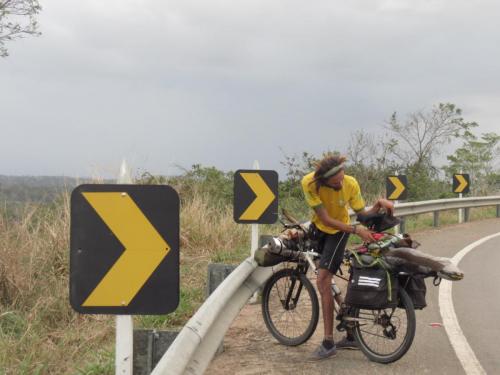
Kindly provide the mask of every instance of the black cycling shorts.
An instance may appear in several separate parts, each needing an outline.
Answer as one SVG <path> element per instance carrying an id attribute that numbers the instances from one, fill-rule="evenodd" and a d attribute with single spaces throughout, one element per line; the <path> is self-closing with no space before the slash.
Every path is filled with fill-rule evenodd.
<path id="1" fill-rule="evenodd" d="M 349 233 L 340 231 L 334 234 L 325 233 L 320 231 L 321 235 L 318 245 L 318 251 L 321 255 L 320 259 L 319 268 L 329 270 L 332 274 L 336 274 L 342 264 L 344 253 L 349 236 Z"/>

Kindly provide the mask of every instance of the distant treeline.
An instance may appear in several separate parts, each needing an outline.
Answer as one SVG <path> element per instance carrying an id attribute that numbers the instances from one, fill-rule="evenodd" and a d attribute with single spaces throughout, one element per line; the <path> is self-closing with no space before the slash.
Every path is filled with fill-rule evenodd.
<path id="1" fill-rule="evenodd" d="M 317 162 L 327 154 L 345 154 L 348 158 L 346 173 L 355 176 L 359 182 L 364 196 L 368 202 L 385 195 L 385 177 L 393 174 L 406 175 L 408 179 L 408 201 L 418 201 L 454 197 L 451 187 L 452 174 L 465 172 L 471 176 L 471 196 L 495 195 L 500 191 L 500 135 L 493 133 L 474 134 L 473 130 L 478 127 L 478 123 L 465 121 L 459 108 L 449 103 L 441 103 L 429 110 L 410 113 L 402 120 L 395 112 L 379 132 L 373 133 L 361 130 L 352 133 L 341 150 L 315 150 L 311 153 L 307 151 L 293 155 L 285 155 L 281 163 L 286 172 L 280 176 L 279 194 L 284 206 L 293 206 L 300 210 L 304 203 L 300 181 L 303 176 L 313 170 Z M 214 167 L 195 164 L 189 169 L 183 169 L 178 176 L 154 176 L 147 172 L 135 178 L 135 183 L 152 184 L 169 184 L 177 190 L 183 201 L 194 195 L 202 195 L 209 205 L 222 207 L 232 203 L 233 171 L 222 171 Z M 0 175 L 0 203 L 39 202 L 53 202 L 62 191 L 70 191 L 79 184 L 96 181 L 85 180 L 68 177 L 12 177 Z M 443 147 L 453 141 L 462 143 L 449 155 L 443 155 Z M 438 156 L 446 156 L 447 165 L 437 165 Z M 111 183 L 115 181 L 97 181 Z"/>
<path id="2" fill-rule="evenodd" d="M 85 180 L 62 176 L 10 176 L 0 175 L 0 202 L 15 203 L 35 202 L 40 203 L 48 203 L 52 202 L 64 191 L 71 190 L 78 185 L 90 181 L 89 179 Z"/>

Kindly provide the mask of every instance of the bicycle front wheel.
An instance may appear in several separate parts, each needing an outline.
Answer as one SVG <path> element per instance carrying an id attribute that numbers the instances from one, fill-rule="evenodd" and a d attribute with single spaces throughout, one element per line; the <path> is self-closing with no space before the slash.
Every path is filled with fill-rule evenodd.
<path id="1" fill-rule="evenodd" d="M 273 275 L 266 283 L 263 290 L 262 301 L 262 310 L 264 321 L 269 331 L 280 343 L 290 346 L 297 346 L 307 341 L 315 331 L 318 322 L 319 312 L 319 305 L 317 296 L 313 285 L 305 275 L 294 269 L 282 269 Z"/>
<path id="2" fill-rule="evenodd" d="M 374 310 L 354 308 L 354 334 L 359 344 L 361 351 L 372 361 L 380 363 L 390 363 L 399 360 L 409 349 L 413 341 L 415 334 L 416 324 L 415 313 L 412 301 L 404 289 L 400 288 L 398 293 L 399 303 L 400 307 Z"/>

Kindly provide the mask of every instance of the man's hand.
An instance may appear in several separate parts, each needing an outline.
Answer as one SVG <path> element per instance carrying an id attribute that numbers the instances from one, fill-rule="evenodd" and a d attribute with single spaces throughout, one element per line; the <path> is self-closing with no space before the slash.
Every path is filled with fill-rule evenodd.
<path id="1" fill-rule="evenodd" d="M 394 213 L 394 206 L 393 202 L 385 199 L 380 198 L 377 202 L 377 204 L 379 207 L 379 209 L 377 211 L 381 208 L 384 208 L 387 213 L 392 216 Z"/>
<path id="2" fill-rule="evenodd" d="M 363 239 L 363 241 L 370 243 L 376 241 L 374 237 L 373 236 L 373 232 L 363 227 L 356 226 L 356 234 Z"/>

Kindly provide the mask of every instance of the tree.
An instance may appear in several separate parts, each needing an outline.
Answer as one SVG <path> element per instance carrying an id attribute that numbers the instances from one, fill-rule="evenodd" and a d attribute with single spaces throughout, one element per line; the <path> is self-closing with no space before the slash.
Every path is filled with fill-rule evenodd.
<path id="1" fill-rule="evenodd" d="M 286 154 L 282 150 L 284 157 L 284 161 L 279 162 L 286 169 L 286 179 L 279 183 L 279 191 L 280 199 L 286 199 L 288 203 L 287 209 L 290 209 L 297 210 L 297 206 L 304 201 L 301 183 L 302 178 L 307 174 L 311 172 L 315 169 L 316 163 L 320 160 L 315 155 L 306 151 L 303 152 L 299 155 L 295 154 L 291 156 Z M 291 200 L 295 200 L 297 204 L 291 204 Z"/>
<path id="2" fill-rule="evenodd" d="M 8 52 L 5 46 L 5 42 L 14 40 L 29 35 L 41 35 L 37 30 L 37 26 L 36 16 L 41 10 L 38 0 L 0 0 L 0 57 L 4 57 L 8 56 Z"/>
<path id="3" fill-rule="evenodd" d="M 467 133 L 472 127 L 476 127 L 478 123 L 472 122 L 465 122 L 461 115 L 462 111 L 453 104 L 449 103 L 445 104 L 441 103 L 434 107 L 428 112 L 419 111 L 409 114 L 407 120 L 402 124 L 395 113 L 392 115 L 387 127 L 386 127 L 397 144 L 393 150 L 395 155 L 400 159 L 402 163 L 408 167 L 415 164 L 418 167 L 434 168 L 432 162 L 434 157 L 440 153 L 441 146 L 450 142 L 454 138 L 460 137 Z"/>
<path id="4" fill-rule="evenodd" d="M 382 195 L 385 189 L 385 180 L 386 176 L 394 172 L 398 167 L 392 155 L 396 142 L 392 139 L 382 136 L 376 136 L 361 130 L 353 132 L 350 136 L 350 140 L 347 148 L 348 166 L 349 174 L 353 175 L 358 180 L 365 199 L 370 202 Z"/>
<path id="5" fill-rule="evenodd" d="M 481 135 L 480 139 L 471 133 L 466 133 L 463 145 L 455 151 L 455 153 L 447 157 L 450 163 L 444 170 L 451 177 L 452 174 L 461 172 L 469 174 L 471 179 L 471 190 L 474 195 L 486 195 L 490 194 L 496 189 L 500 173 L 495 164 L 500 155 L 500 135 L 493 133 L 486 133 Z"/>
<path id="6" fill-rule="evenodd" d="M 315 169 L 315 164 L 319 161 L 318 158 L 311 153 L 304 151 L 300 156 L 296 155 L 297 154 L 290 156 L 283 153 L 285 160 L 280 162 L 281 165 L 286 168 L 286 176 L 288 181 L 292 184 L 300 184 L 301 179 L 308 173 L 309 173 Z"/>
<path id="7" fill-rule="evenodd" d="M 478 125 L 474 122 L 466 122 L 462 117 L 462 111 L 452 103 L 440 104 L 432 108 L 429 112 L 419 111 L 409 114 L 406 121 L 401 124 L 395 112 L 392 116 L 386 128 L 396 144 L 392 150 L 395 157 L 399 160 L 403 170 L 401 171 L 407 175 L 409 184 L 408 199 L 412 201 L 431 199 L 437 196 L 443 196 L 446 192 L 445 185 L 439 182 L 439 169 L 433 163 L 434 158 L 440 154 L 443 145 L 450 143 L 452 139 L 463 137 L 470 134 L 470 129 Z"/>

